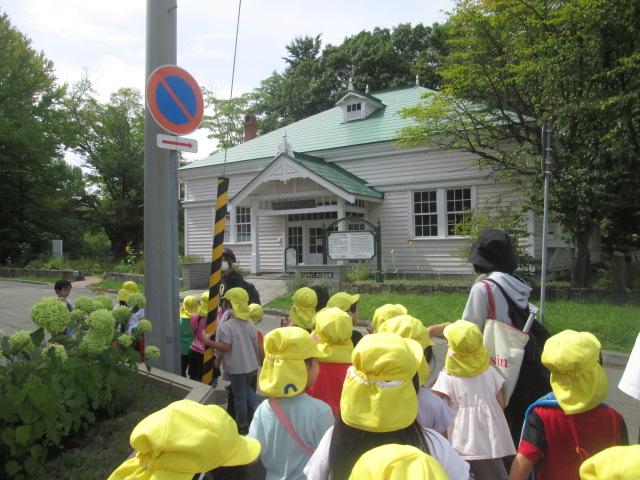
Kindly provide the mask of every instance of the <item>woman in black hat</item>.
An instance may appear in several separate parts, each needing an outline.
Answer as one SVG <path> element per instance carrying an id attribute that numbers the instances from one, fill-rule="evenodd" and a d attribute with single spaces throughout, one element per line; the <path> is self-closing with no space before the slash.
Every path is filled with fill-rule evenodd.
<path id="1" fill-rule="evenodd" d="M 514 273 L 517 267 L 512 245 L 508 234 L 501 230 L 483 230 L 480 234 L 477 241 L 472 245 L 468 261 L 474 266 L 475 272 L 479 274 L 471 290 L 462 318 L 476 324 L 483 332 L 486 319 L 490 318 L 489 309 L 488 293 L 486 287 L 482 280 L 487 280 L 495 303 L 495 319 L 511 325 L 513 325 L 508 313 L 509 307 L 503 291 L 518 308 L 526 308 L 529 302 L 529 298 L 532 288 Z"/>
<path id="2" fill-rule="evenodd" d="M 521 330 L 524 326 L 521 312 L 529 306 L 529 298 L 532 288 L 523 280 L 514 273 L 517 265 L 509 235 L 501 230 L 483 230 L 471 248 L 469 261 L 479 275 L 472 288 L 462 318 L 476 324 L 483 332 L 486 319 L 492 318 L 510 325 L 514 325 L 509 313 L 511 304 L 512 315 L 518 315 L 519 323 L 515 326 Z M 514 443 L 518 444 L 526 410 L 534 401 L 551 391 L 548 370 L 541 364 L 540 355 L 546 339 L 549 335 L 542 325 L 537 324 L 531 330 L 519 376 L 509 403 L 504 412 Z M 488 287 L 493 298 L 495 315 L 490 315 Z"/>

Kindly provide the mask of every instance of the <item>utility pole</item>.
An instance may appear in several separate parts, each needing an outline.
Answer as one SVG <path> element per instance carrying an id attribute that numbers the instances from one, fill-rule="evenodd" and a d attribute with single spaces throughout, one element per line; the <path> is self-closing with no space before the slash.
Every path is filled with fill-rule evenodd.
<path id="1" fill-rule="evenodd" d="M 159 347 L 162 354 L 159 360 L 152 362 L 153 366 L 179 375 L 180 342 L 178 317 L 179 313 L 178 266 L 178 164 L 177 151 L 156 148 L 157 134 L 167 134 L 154 120 L 147 105 L 145 110 L 144 173 L 144 249 L 145 295 L 147 299 L 145 317 L 152 322 L 153 331 L 148 334 L 147 343 Z M 147 0 L 146 37 L 146 54 L 145 85 L 154 70 L 163 65 L 177 65 L 177 0 Z"/>
<path id="2" fill-rule="evenodd" d="M 545 155 L 542 165 L 542 171 L 545 176 L 545 186 L 544 199 L 543 222 L 542 258 L 540 305 L 540 322 L 544 325 L 545 313 L 546 290 L 547 263 L 548 219 L 551 166 L 552 142 L 553 124 L 549 121 L 543 125 L 542 132 L 542 143 Z"/>

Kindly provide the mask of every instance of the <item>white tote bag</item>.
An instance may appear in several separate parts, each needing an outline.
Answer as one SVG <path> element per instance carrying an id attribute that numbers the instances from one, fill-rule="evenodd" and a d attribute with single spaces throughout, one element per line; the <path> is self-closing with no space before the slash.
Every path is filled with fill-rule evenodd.
<path id="1" fill-rule="evenodd" d="M 529 339 L 529 335 L 515 327 L 496 320 L 494 300 L 490 287 L 487 282 L 483 282 L 487 289 L 488 300 L 491 319 L 486 319 L 483 335 L 484 344 L 489 353 L 491 365 L 502 375 L 505 380 L 501 390 L 507 405 L 517 382 L 524 356 L 524 349 Z"/>
<path id="2" fill-rule="evenodd" d="M 514 390 L 520 371 L 524 355 L 524 349 L 529 339 L 529 335 L 512 326 L 494 319 L 487 319 L 485 325 L 483 337 L 485 346 L 489 352 L 490 358 L 490 363 L 503 377 L 505 381 L 502 387 L 502 392 L 504 399 L 507 404 Z"/>

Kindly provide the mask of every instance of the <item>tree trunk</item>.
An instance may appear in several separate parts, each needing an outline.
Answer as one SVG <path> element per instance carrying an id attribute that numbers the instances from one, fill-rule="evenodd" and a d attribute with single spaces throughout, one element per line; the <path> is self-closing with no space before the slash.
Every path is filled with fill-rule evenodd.
<path id="1" fill-rule="evenodd" d="M 111 243 L 114 261 L 117 263 L 123 260 L 125 257 L 127 242 L 126 240 L 117 235 L 112 237 L 113 236 L 108 235 Z"/>
<path id="2" fill-rule="evenodd" d="M 589 244 L 595 229 L 595 225 L 588 225 L 584 230 L 574 233 L 574 247 L 571 278 L 573 288 L 591 288 L 593 284 L 592 268 L 590 259 Z"/>

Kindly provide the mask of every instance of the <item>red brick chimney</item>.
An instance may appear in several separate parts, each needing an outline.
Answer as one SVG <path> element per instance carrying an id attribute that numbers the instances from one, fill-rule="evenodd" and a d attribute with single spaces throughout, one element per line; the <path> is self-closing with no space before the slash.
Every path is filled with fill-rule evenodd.
<path id="1" fill-rule="evenodd" d="M 244 142 L 246 142 L 255 138 L 256 138 L 258 125 L 257 121 L 256 116 L 251 114 L 247 114 L 244 118 Z"/>

